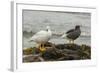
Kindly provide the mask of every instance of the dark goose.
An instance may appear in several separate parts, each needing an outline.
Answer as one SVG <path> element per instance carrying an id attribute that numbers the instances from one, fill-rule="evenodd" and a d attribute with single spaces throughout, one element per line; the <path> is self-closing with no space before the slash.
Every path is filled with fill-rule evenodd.
<path id="1" fill-rule="evenodd" d="M 66 32 L 62 37 L 65 37 L 63 36 L 67 37 L 67 38 L 69 41 L 69 43 L 74 43 L 74 39 L 75 40 L 79 37 L 81 33 L 80 27 L 81 26 L 77 25 L 76 24 L 75 29 L 72 29 Z"/>

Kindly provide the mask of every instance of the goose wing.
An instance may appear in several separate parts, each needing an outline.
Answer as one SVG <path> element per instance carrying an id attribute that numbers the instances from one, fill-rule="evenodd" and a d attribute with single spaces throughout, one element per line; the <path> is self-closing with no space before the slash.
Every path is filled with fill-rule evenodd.
<path id="1" fill-rule="evenodd" d="M 45 31 L 40 31 L 38 32 L 31 37 L 30 40 L 30 41 L 34 41 L 35 39 L 39 39 L 48 33 Z"/>
<path id="2" fill-rule="evenodd" d="M 72 29 L 68 31 L 65 33 L 67 34 L 74 31 L 74 29 Z"/>

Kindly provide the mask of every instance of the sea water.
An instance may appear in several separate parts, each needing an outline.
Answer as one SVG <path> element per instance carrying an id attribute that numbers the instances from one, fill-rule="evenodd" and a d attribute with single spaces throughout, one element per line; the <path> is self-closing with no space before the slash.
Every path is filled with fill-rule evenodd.
<path id="1" fill-rule="evenodd" d="M 55 44 L 65 44 L 69 43 L 68 39 L 62 38 L 60 37 L 62 36 L 57 36 L 60 34 L 60 35 L 66 32 L 71 29 L 74 29 L 76 25 L 80 25 L 81 33 L 80 37 L 75 40 L 74 42 L 77 44 L 83 45 L 81 44 L 91 45 L 91 15 L 90 13 L 86 13 L 72 12 L 58 12 L 42 11 L 27 10 L 23 10 L 23 31 L 22 29 L 23 35 L 23 49 L 25 48 L 32 47 L 33 47 L 37 44 L 34 42 L 28 42 L 29 39 L 36 33 L 42 30 L 45 30 L 46 28 L 46 26 L 50 26 L 51 28 L 52 33 L 58 34 L 58 35 L 53 35 L 49 41 Z M 27 33 L 24 33 L 25 32 Z"/>

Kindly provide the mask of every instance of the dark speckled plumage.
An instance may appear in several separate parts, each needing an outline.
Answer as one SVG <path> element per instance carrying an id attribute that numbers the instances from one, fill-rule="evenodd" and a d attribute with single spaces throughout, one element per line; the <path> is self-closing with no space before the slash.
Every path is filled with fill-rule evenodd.
<path id="1" fill-rule="evenodd" d="M 73 40 L 73 41 L 79 37 L 81 33 L 80 26 L 78 25 L 74 28 L 76 29 L 72 29 L 66 32 L 67 35 L 66 36 L 68 39 Z"/>

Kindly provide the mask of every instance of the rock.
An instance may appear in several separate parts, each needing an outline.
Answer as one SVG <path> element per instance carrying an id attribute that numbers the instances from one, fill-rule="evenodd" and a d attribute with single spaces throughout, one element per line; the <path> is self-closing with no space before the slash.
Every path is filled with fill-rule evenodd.
<path id="1" fill-rule="evenodd" d="M 81 47 L 79 45 L 73 44 L 59 44 L 55 46 L 56 48 L 61 49 L 68 49 L 73 50 L 77 50 Z"/>
<path id="2" fill-rule="evenodd" d="M 79 53 L 78 54 L 80 55 L 80 59 L 91 59 L 91 47 L 86 45 L 81 45 L 81 49 L 79 49 Z"/>
<path id="3" fill-rule="evenodd" d="M 84 44 L 83 45 L 71 44 L 58 44 L 56 45 L 52 43 L 49 42 L 45 44 L 46 51 L 41 53 L 38 48 L 32 47 L 34 48 L 30 48 L 23 50 L 23 55 L 31 55 L 32 53 L 32 56 L 28 56 L 23 58 L 23 62 L 31 62 L 46 61 L 56 61 L 71 60 L 80 60 L 87 59 L 91 59 L 91 47 Z M 41 54 L 42 55 L 40 55 L 37 54 Z M 35 55 L 39 55 L 38 56 L 37 56 Z"/>
<path id="4" fill-rule="evenodd" d="M 23 50 L 23 55 L 25 55 L 36 54 L 40 53 L 40 50 L 37 48 L 35 47 L 31 47 Z"/>
<path id="5" fill-rule="evenodd" d="M 26 55 L 33 54 L 34 49 L 32 47 L 30 48 L 24 49 L 23 51 L 23 55 Z"/>
<path id="6" fill-rule="evenodd" d="M 23 62 L 35 62 L 44 61 L 44 60 L 40 55 L 40 54 L 36 55 L 28 55 L 23 57 Z"/>

